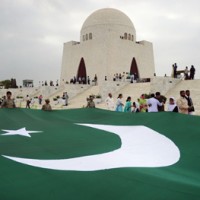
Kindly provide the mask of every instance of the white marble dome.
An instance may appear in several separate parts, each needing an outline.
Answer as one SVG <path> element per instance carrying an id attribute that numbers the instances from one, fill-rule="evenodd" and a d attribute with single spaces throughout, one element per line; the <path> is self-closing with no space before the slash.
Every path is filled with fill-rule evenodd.
<path id="1" fill-rule="evenodd" d="M 77 79 L 84 78 L 85 81 L 89 75 L 91 81 L 96 74 L 98 78 L 98 83 L 101 88 L 106 76 L 108 81 L 113 79 L 113 75 L 118 73 L 125 74 L 135 74 L 138 78 L 149 80 L 155 72 L 153 52 L 153 47 L 152 43 L 144 40 L 138 42 L 136 39 L 136 31 L 132 22 L 128 16 L 121 11 L 111 8 L 105 8 L 96 11 L 89 15 L 83 24 L 80 34 L 80 41 L 69 41 L 64 44 L 61 75 L 60 81 L 61 79 L 63 83 L 68 82 L 75 76 Z"/>
<path id="2" fill-rule="evenodd" d="M 122 12 L 116 9 L 110 8 L 103 8 L 105 9 L 101 9 L 94 12 L 90 15 L 88 17 L 83 24 L 81 31 L 81 37 L 86 34 L 93 33 L 91 34 L 99 33 L 99 32 L 103 35 L 107 34 L 107 32 L 112 31 L 113 31 L 119 34 L 120 35 L 124 35 L 122 34 L 127 33 L 133 35 L 134 35 L 134 39 L 136 36 L 136 32 L 134 26 L 132 22 L 128 16 Z"/>

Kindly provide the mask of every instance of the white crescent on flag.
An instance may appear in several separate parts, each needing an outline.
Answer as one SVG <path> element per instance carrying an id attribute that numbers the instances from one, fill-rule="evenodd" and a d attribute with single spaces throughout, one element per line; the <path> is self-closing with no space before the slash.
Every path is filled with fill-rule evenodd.
<path id="1" fill-rule="evenodd" d="M 37 167 L 56 170 L 62 170 L 85 171 L 92 171 L 110 169 L 116 168 L 135 167 L 163 167 L 172 165 L 176 163 L 180 158 L 180 152 L 177 146 L 170 139 L 151 129 L 147 127 L 143 126 L 116 126 L 108 125 L 86 124 L 78 124 L 80 125 L 102 130 L 117 134 L 121 140 L 121 147 L 118 149 L 110 152 L 94 155 L 73 158 L 67 159 L 56 159 L 50 160 L 34 159 L 14 157 L 3 155 L 5 157 L 14 161 L 32 166 Z"/>

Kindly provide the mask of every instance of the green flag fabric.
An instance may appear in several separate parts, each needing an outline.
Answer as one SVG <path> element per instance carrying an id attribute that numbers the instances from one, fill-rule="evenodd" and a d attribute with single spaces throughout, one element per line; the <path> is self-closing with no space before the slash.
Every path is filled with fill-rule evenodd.
<path id="1" fill-rule="evenodd" d="M 0 200 L 21 200 L 25 199 L 34 200 L 58 200 L 64 199 L 75 200 L 150 200 L 200 200 L 200 117 L 169 112 L 149 113 L 122 113 L 96 109 L 84 109 L 63 110 L 48 112 L 39 110 L 23 109 L 0 109 Z"/>

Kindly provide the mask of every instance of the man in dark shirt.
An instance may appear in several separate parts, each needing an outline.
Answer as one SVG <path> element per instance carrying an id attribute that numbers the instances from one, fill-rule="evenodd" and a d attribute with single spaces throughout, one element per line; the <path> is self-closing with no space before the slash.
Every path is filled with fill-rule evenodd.
<path id="1" fill-rule="evenodd" d="M 164 96 L 159 93 L 161 92 L 156 92 L 156 98 L 160 103 L 164 103 L 163 104 L 162 106 L 158 106 L 158 110 L 159 112 L 164 111 L 165 111 L 164 106 L 164 105 L 166 102 L 167 98 Z"/>
<path id="2" fill-rule="evenodd" d="M 186 94 L 185 97 L 187 100 L 189 108 L 188 109 L 188 113 L 191 114 L 195 111 L 194 108 L 193 102 L 191 97 L 190 96 L 190 90 L 186 90 Z"/>

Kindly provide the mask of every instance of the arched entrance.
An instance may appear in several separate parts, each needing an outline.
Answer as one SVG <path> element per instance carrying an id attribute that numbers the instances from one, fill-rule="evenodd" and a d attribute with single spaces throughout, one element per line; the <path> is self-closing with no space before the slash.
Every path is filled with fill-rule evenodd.
<path id="1" fill-rule="evenodd" d="M 85 65 L 84 58 L 81 58 L 81 60 L 78 68 L 77 77 L 77 81 L 80 83 L 86 84 L 86 80 L 87 76 L 86 69 Z"/>
<path id="2" fill-rule="evenodd" d="M 133 57 L 130 70 L 130 75 L 134 74 L 132 75 L 134 75 L 134 79 L 137 80 L 139 78 L 140 78 L 138 69 L 136 61 L 134 57 Z"/>

